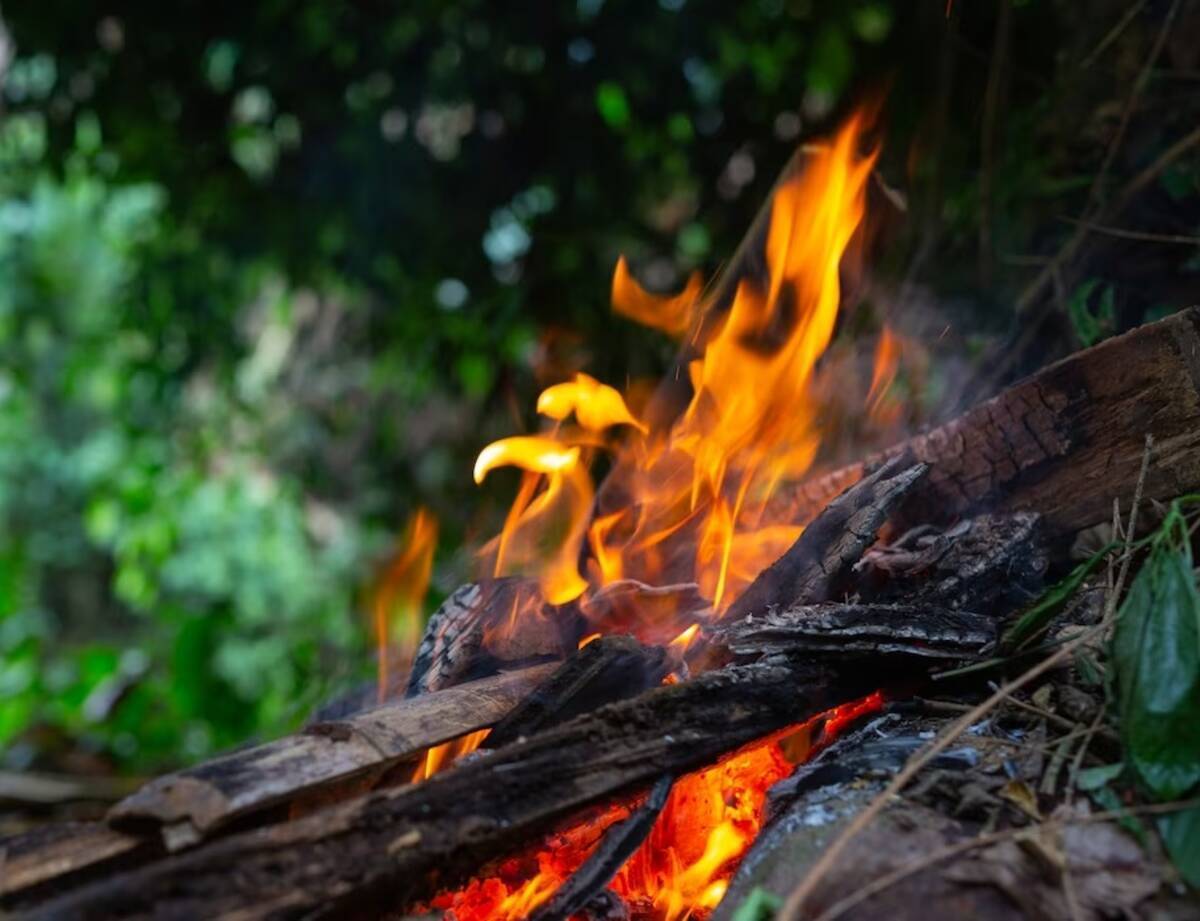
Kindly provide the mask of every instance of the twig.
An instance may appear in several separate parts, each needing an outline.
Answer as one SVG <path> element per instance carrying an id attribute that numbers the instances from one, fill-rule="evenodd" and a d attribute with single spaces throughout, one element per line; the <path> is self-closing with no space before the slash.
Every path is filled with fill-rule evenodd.
<path id="1" fill-rule="evenodd" d="M 1154 443 L 1153 435 L 1146 433 L 1143 455 L 1130 512 L 1130 516 L 1125 535 L 1125 544 L 1116 583 L 1106 599 L 1106 605 L 1102 624 L 1110 622 L 1114 616 L 1118 599 L 1122 592 L 1128 572 L 1137 520 Z"/>
<path id="2" fill-rule="evenodd" d="M 979 262 L 980 280 L 983 287 L 990 285 L 993 260 L 992 245 L 993 181 L 996 135 L 1003 74 L 1007 59 L 1011 32 L 1011 0 L 998 0 L 994 40 L 985 92 L 980 144 L 981 148 L 979 229 Z"/>
<path id="3" fill-rule="evenodd" d="M 789 896 L 778 916 L 778 921 L 798 921 L 805 903 L 821 879 L 833 865 L 852 839 L 872 822 L 915 775 L 977 721 L 1018 690 L 1068 659 L 1074 651 L 1106 631 L 1115 608 L 1115 597 L 1122 590 L 1132 548 L 1133 525 L 1136 521 L 1153 442 L 1148 434 L 1130 516 L 1130 527 L 1126 537 L 1125 557 L 1109 607 L 1102 621 L 1061 646 L 1055 653 L 999 688 L 984 701 L 955 721 L 925 748 L 913 755 L 882 792 L 875 797 L 836 837 Z"/>
<path id="4" fill-rule="evenodd" d="M 1126 99 L 1117 130 L 1106 150 L 1105 157 L 1092 183 L 1084 213 L 1099 209 L 1099 204 L 1108 173 L 1121 147 L 1130 121 L 1152 72 L 1164 47 L 1183 0 L 1172 0 L 1147 58 L 1137 76 Z"/>
<path id="5" fill-rule="evenodd" d="M 1119 238 L 1142 241 L 1195 246 L 1200 246 L 1200 237 L 1187 235 L 1158 233 L 1132 230 L 1104 225 L 1080 219 L 1063 216 L 1058 219 L 1067 223 L 1085 228 L 1092 232 Z"/>
<path id="6" fill-rule="evenodd" d="M 1124 13 L 1120 19 L 1101 41 L 1092 52 L 1088 54 L 1080 64 L 1080 69 L 1088 69 L 1095 61 L 1119 36 L 1146 4 L 1147 0 L 1139 0 Z"/>
<path id="7" fill-rule="evenodd" d="M 1080 769 L 1092 738 L 1098 730 L 1104 715 L 1104 708 L 1101 707 L 1088 728 L 1069 768 L 1066 800 L 1068 804 L 1072 802 Z"/>
<path id="8" fill-rule="evenodd" d="M 852 908 L 910 876 L 945 860 L 983 847 L 1028 835 L 1031 830 L 1028 826 L 992 832 L 957 842 L 927 854 L 867 883 L 850 895 L 835 903 L 813 921 L 832 921 Z M 1200 804 L 1200 798 L 1172 803 L 1149 805 L 1102 812 L 1065 819 L 1049 819 L 1040 824 L 1039 828 L 1066 827 L 1073 824 L 1087 824 L 1120 819 L 1130 815 L 1165 814 L 1185 810 Z M 786 904 L 778 919 L 788 918 Z"/>

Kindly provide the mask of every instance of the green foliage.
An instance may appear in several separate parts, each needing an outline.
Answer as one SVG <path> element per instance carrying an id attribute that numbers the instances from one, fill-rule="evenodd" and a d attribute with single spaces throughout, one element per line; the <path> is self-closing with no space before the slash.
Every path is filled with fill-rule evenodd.
<path id="1" fill-rule="evenodd" d="M 771 921 L 782 906 L 783 901 L 780 897 L 760 887 L 755 887 L 736 909 L 732 916 L 733 921 Z"/>
<path id="2" fill-rule="evenodd" d="M 1111 333 L 1115 325 L 1114 290 L 1112 285 L 1102 285 L 1099 279 L 1090 279 L 1078 288 L 1067 302 L 1067 309 L 1073 328 L 1083 346 L 1090 346 Z M 1101 293 L 1093 299 L 1093 295 L 1098 289 Z M 1088 306 L 1095 299 L 1095 307 Z"/>
<path id="3" fill-rule="evenodd" d="M 1029 645 L 1031 641 L 1042 635 L 1052 622 L 1064 609 L 1086 579 L 1117 545 L 1109 544 L 1077 567 L 1063 579 L 1045 591 L 1040 598 L 1021 614 L 1013 624 L 1007 628 L 1001 639 L 1001 646 L 1007 652 L 1017 651 Z"/>
<path id="4" fill-rule="evenodd" d="M 1114 635 L 1112 649 L 1120 726 L 1130 763 L 1149 792 L 1157 798 L 1168 800 L 1178 798 L 1200 783 L 1200 594 L 1196 588 L 1187 523 L 1175 504 L 1151 548 L 1149 557 L 1138 573 L 1121 608 Z"/>
<path id="5" fill-rule="evenodd" d="M 1200 806 L 1194 806 L 1160 818 L 1158 826 L 1167 850 L 1176 866 L 1185 880 L 1194 887 L 1200 888 Z"/>
<path id="6" fill-rule="evenodd" d="M 259 427 L 267 391 L 253 387 L 262 370 L 254 351 L 204 396 L 173 386 L 172 347 L 185 359 L 194 344 L 178 339 L 170 314 L 157 316 L 142 294 L 155 273 L 152 250 L 175 232 L 165 219 L 163 190 L 151 184 L 112 184 L 99 177 L 86 157 L 91 137 L 61 180 L 39 166 L 35 124 L 9 123 L 0 140 L 9 162 L 0 222 L 0 456 L 0 748 L 20 757 L 19 738 L 34 728 L 80 742 L 132 767 L 145 768 L 205 755 L 255 734 L 274 734 L 292 725 L 335 676 L 361 670 L 363 642 L 354 620 L 353 590 L 367 550 L 362 529 L 349 522 L 321 540 L 314 535 L 303 491 L 253 440 L 238 439 L 238 430 Z"/>
<path id="7" fill-rule="evenodd" d="M 1119 726 L 1128 762 L 1145 792 L 1158 801 L 1173 801 L 1200 791 L 1200 596 L 1192 563 L 1190 529 L 1182 510 L 1186 500 L 1174 501 L 1160 529 L 1151 537 L 1149 555 L 1134 580 L 1121 607 L 1111 646 L 1116 685 Z M 1194 806 L 1159 817 L 1158 828 L 1170 855 L 1185 879 L 1200 886 L 1200 807 Z M 1088 789 L 1105 808 L 1119 808 L 1120 800 L 1107 784 L 1121 772 L 1122 764 L 1080 772 L 1080 789 Z"/>

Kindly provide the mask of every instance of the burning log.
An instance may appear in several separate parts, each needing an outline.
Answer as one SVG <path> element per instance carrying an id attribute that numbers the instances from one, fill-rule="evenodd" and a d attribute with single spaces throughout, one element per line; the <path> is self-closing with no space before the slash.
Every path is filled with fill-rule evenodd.
<path id="1" fill-rule="evenodd" d="M 353 907 L 405 905 L 429 894 L 435 876 L 444 884 L 590 804 L 647 786 L 665 774 L 678 774 L 706 766 L 743 745 L 810 718 L 862 693 L 861 683 L 852 687 L 813 677 L 812 670 L 790 665 L 756 664 L 718 670 L 605 707 L 533 737 L 478 756 L 419 785 L 370 795 L 292 822 L 233 835 L 122 876 L 92 885 L 36 909 L 30 918 L 74 919 L 184 916 L 260 918 L 318 912 L 325 917 Z"/>
<path id="2" fill-rule="evenodd" d="M 548 658 L 561 659 L 574 649 L 579 633 L 570 610 L 557 608 L 550 612 L 535 581 L 510 577 L 465 584 L 453 592 L 430 618 L 414 659 L 406 693 L 409 697 L 453 686 L 495 672 L 500 668 Z"/>
<path id="3" fill-rule="evenodd" d="M 966 612 L 925 606 L 827 603 L 818 605 L 796 605 L 784 610 L 774 610 L 715 628 L 708 636 L 741 660 L 764 658 L 773 655 L 805 656 L 814 659 L 897 656 L 908 658 L 966 658 L 978 655 L 996 642 L 999 627 L 994 619 Z"/>
<path id="4" fill-rule="evenodd" d="M 629 636 L 612 636 L 599 638 L 583 647 L 529 694 L 506 716 L 493 727 L 487 739 L 487 748 L 498 748 L 578 716 L 598 706 L 634 696 L 659 684 L 667 672 L 665 652 L 661 647 L 645 647 Z"/>
<path id="5" fill-rule="evenodd" d="M 404 704 L 387 704 L 341 720 L 314 724 L 297 734 L 230 754 L 190 769 L 155 779 L 112 808 L 109 817 L 112 824 L 136 829 L 150 823 L 174 830 L 173 837 L 189 843 L 251 813 L 259 812 L 332 784 L 361 783 L 364 790 L 389 769 L 431 746 L 495 723 L 523 699 L 530 688 L 554 670 L 551 664 L 501 675 L 424 696 Z"/>
<path id="6" fill-rule="evenodd" d="M 1200 487 L 1200 308 L 1194 307 L 1104 342 L 1050 365 L 944 425 L 913 438 L 884 453 L 798 486 L 778 500 L 798 511 L 821 508 L 883 458 L 905 455 L 929 465 L 930 471 L 896 510 L 901 526 L 950 522 L 968 513 L 1031 511 L 1041 514 L 1046 538 L 1053 544 L 1067 544 L 1079 531 L 1110 520 L 1114 496 L 1128 506 L 1136 483 L 1147 433 L 1155 436 L 1155 457 L 1144 486 L 1146 499 L 1167 500 Z"/>
<path id="7" fill-rule="evenodd" d="M 892 509 L 925 475 L 928 469 L 923 463 L 905 467 L 903 457 L 897 456 L 889 459 L 877 470 L 849 487 L 831 502 L 804 531 L 788 551 L 759 575 L 731 606 L 727 616 L 736 619 L 752 613 L 766 611 L 771 605 L 825 601 L 842 586 L 852 567 L 873 542 Z"/>

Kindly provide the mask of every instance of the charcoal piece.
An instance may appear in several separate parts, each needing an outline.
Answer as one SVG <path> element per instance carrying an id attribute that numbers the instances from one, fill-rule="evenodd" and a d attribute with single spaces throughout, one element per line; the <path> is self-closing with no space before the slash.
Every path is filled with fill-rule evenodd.
<path id="1" fill-rule="evenodd" d="M 490 748 L 496 748 L 575 717 L 602 705 L 633 696 L 660 683 L 667 670 L 665 651 L 660 647 L 645 647 L 629 636 L 600 637 L 588 643 L 547 678 L 491 730 L 485 744 Z"/>
<path id="2" fill-rule="evenodd" d="M 1030 512 L 980 515 L 943 530 L 924 528 L 888 546 L 874 547 L 865 554 L 858 568 L 865 583 L 876 583 L 871 600 L 926 604 L 994 616 L 1006 614 L 1027 604 L 1041 592 L 1049 559 L 1042 533 L 1040 515 Z"/>
<path id="3" fill-rule="evenodd" d="M 672 776 L 664 775 L 652 788 L 645 801 L 626 819 L 609 828 L 594 851 L 549 900 L 530 916 L 530 921 L 566 921 L 585 909 L 612 879 L 645 840 L 667 800 L 674 781 Z"/>
<path id="4" fill-rule="evenodd" d="M 883 464 L 880 468 L 848 488 L 824 509 L 785 553 L 758 576 L 730 607 L 726 618 L 733 619 L 764 612 L 773 605 L 827 601 L 845 587 L 852 568 L 871 544 L 893 508 L 925 474 L 928 468 L 921 464 L 911 465 L 902 457 L 895 457 Z"/>

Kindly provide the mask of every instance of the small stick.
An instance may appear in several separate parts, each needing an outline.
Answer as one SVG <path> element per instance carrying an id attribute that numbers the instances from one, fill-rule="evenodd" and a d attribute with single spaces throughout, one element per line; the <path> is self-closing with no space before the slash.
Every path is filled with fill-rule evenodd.
<path id="1" fill-rule="evenodd" d="M 608 829 L 600 843 L 589 857 L 555 892 L 552 897 L 531 915 L 529 921 L 565 921 L 583 910 L 586 906 L 610 881 L 646 839 L 665 804 L 674 782 L 672 775 L 664 775 L 654 786 L 644 803 L 627 818 Z"/>

